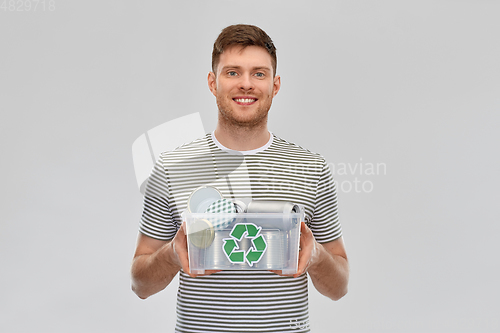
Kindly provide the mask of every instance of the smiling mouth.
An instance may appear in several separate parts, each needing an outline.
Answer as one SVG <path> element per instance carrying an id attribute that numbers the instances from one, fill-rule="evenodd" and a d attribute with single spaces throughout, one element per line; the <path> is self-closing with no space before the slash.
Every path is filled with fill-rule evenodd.
<path id="1" fill-rule="evenodd" d="M 234 101 L 239 104 L 251 104 L 257 101 L 257 99 L 255 98 L 233 98 Z"/>

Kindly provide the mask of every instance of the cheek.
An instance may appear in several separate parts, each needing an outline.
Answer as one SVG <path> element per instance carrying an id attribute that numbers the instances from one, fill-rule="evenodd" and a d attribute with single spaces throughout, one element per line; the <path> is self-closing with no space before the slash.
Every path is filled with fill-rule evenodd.
<path id="1" fill-rule="evenodd" d="M 266 97 L 273 97 L 274 93 L 274 87 L 267 84 L 263 85 L 261 85 L 258 87 L 259 91 L 261 91 L 265 98 Z"/>
<path id="2" fill-rule="evenodd" d="M 217 86 L 217 90 L 219 93 L 220 94 L 225 96 L 229 95 L 232 89 L 230 86 L 221 84 Z"/>
<path id="3" fill-rule="evenodd" d="M 274 97 L 275 95 L 275 93 L 274 86 L 272 86 L 269 91 L 269 95 L 270 97 Z"/>

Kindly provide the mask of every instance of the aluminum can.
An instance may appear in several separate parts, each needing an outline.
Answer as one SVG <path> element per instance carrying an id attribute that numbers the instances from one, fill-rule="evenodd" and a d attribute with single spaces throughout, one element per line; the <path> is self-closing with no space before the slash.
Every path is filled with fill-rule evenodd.
<path id="1" fill-rule="evenodd" d="M 236 213 L 244 213 L 246 211 L 247 205 L 243 200 L 235 199 L 233 199 L 233 203 L 235 207 Z"/>
<path id="2" fill-rule="evenodd" d="M 296 213 L 300 213 L 300 207 L 297 205 L 291 202 L 278 201 L 274 201 L 254 200 L 249 203 L 246 209 L 245 213 L 281 213 L 285 214 Z"/>

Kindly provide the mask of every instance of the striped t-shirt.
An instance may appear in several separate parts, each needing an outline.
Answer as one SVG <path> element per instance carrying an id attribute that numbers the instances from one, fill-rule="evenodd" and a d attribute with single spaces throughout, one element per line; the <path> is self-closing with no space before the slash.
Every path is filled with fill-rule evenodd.
<path id="1" fill-rule="evenodd" d="M 333 241 L 341 236 L 341 227 L 338 220 L 336 190 L 330 169 L 323 157 L 271 134 L 269 142 L 265 146 L 252 151 L 238 152 L 223 147 L 211 133 L 193 142 L 182 146 L 173 151 L 161 154 L 148 181 L 140 227 L 140 232 L 150 237 L 161 240 L 171 240 L 182 223 L 181 214 L 185 210 L 190 193 L 198 187 L 205 185 L 213 186 L 220 190 L 225 198 L 251 198 L 255 200 L 277 200 L 288 201 L 303 206 L 305 210 L 305 222 L 309 226 L 318 242 L 323 243 Z M 223 271 L 207 276 L 192 278 L 181 270 L 177 298 L 177 315 L 176 332 L 309 332 L 307 273 L 297 278 L 280 276 L 268 271 Z"/>

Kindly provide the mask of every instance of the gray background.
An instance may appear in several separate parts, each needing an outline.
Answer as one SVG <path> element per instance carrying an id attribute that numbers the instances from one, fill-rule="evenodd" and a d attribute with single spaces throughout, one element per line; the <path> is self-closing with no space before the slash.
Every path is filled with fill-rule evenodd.
<path id="1" fill-rule="evenodd" d="M 344 187 L 339 191 L 340 211 L 352 272 L 349 294 L 339 302 L 333 302 L 311 290 L 310 309 L 312 327 L 315 332 L 496 332 L 500 331 L 498 236 L 499 141 L 500 77 L 500 2 L 496 1 L 170 1 L 55 1 L 51 11 L 47 0 L 45 10 L 2 7 L 0 11 L 1 203 L 0 246 L 0 332 L 170 332 L 174 326 L 176 282 L 164 291 L 142 302 L 130 290 L 129 268 L 134 249 L 142 203 L 132 164 L 131 144 L 139 135 L 162 123 L 193 112 L 200 112 L 207 132 L 215 128 L 217 106 L 206 85 L 212 43 L 222 28 L 235 22 L 259 25 L 271 35 L 278 49 L 278 72 L 282 77 L 282 88 L 271 109 L 270 129 L 279 136 L 320 153 L 336 168 L 336 180 Z M 382 163 L 386 168 L 373 175 L 354 166 Z M 357 180 L 367 191 L 351 188 Z"/>

